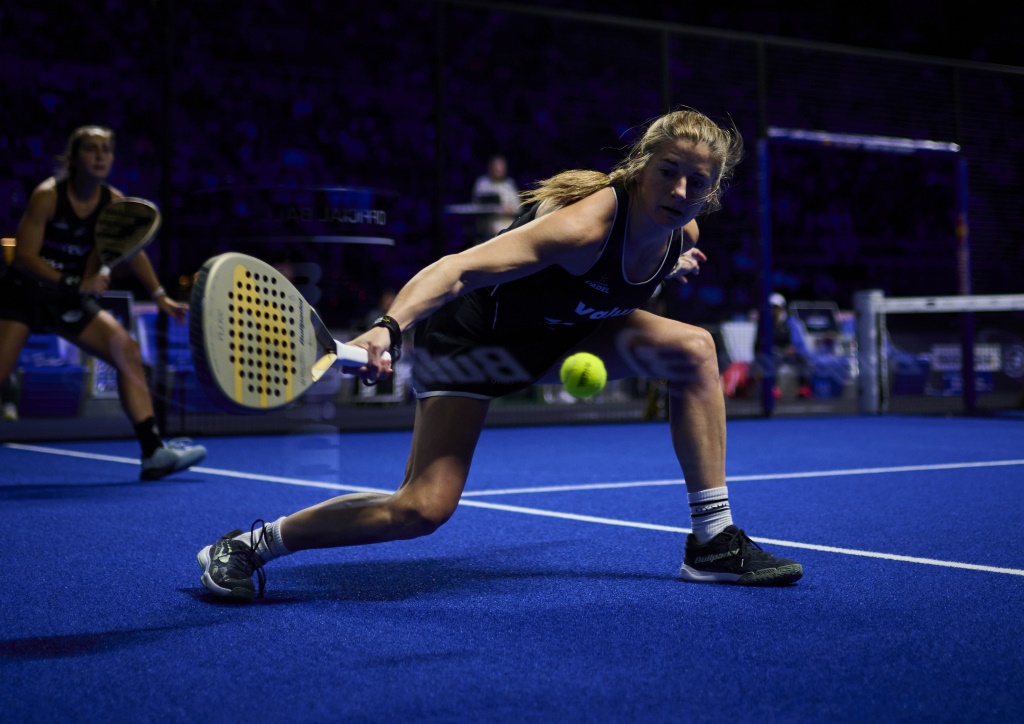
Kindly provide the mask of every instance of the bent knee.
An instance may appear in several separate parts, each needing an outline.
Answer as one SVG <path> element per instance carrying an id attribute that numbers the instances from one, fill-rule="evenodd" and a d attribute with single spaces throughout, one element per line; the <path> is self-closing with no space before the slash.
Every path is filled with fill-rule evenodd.
<path id="1" fill-rule="evenodd" d="M 686 363 L 684 367 L 689 371 L 688 377 L 693 374 L 713 376 L 717 378 L 718 368 L 717 348 L 712 334 L 707 330 L 701 327 L 686 325 L 681 325 L 679 332 L 674 336 L 672 344 L 676 351 L 681 354 Z"/>
<path id="2" fill-rule="evenodd" d="M 717 370 L 717 348 L 712 334 L 706 329 L 699 327 L 688 327 L 687 332 L 684 336 L 684 346 L 696 365 L 713 364 Z"/>
<path id="3" fill-rule="evenodd" d="M 432 534 L 448 521 L 452 516 L 457 505 L 429 504 L 419 503 L 421 504 L 407 505 L 401 504 L 394 507 L 392 511 L 393 521 L 402 533 L 400 537 L 408 539 L 420 537 Z"/>

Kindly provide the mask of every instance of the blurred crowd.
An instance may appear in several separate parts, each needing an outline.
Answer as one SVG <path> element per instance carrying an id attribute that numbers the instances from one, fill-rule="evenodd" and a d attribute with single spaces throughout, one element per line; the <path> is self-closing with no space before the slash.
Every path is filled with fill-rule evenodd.
<path id="1" fill-rule="evenodd" d="M 659 35 L 650 31 L 403 0 L 381 5 L 330 2 L 150 3 L 104 0 L 93 4 L 15 4 L 0 11 L 0 91 L 6 99 L 0 129 L 0 223 L 10 236 L 33 184 L 52 171 L 54 157 L 70 129 L 86 122 L 113 126 L 118 132 L 116 187 L 163 203 L 170 236 L 198 190 L 229 187 L 334 186 L 377 188 L 396 195 L 388 223 L 400 251 L 366 250 L 367 263 L 387 270 L 359 290 L 359 278 L 345 278 L 371 306 L 380 285 L 394 286 L 438 254 L 458 249 L 459 225 L 442 213 L 443 204 L 469 201 L 474 179 L 490 155 L 501 150 L 522 188 L 575 162 L 606 171 L 637 125 L 661 111 L 663 90 L 655 77 L 641 83 L 631 70 L 660 57 Z M 755 55 L 750 44 L 674 35 L 669 42 L 672 100 L 735 119 L 748 142 L 748 154 L 719 214 L 707 220 L 701 238 L 711 259 L 697 284 L 673 286 L 666 296 L 667 312 L 692 321 L 725 319 L 757 307 L 765 289 L 783 290 L 790 299 L 832 299 L 849 308 L 855 290 L 875 286 L 894 294 L 956 294 L 957 169 L 950 157 L 919 158 L 773 145 L 770 156 L 772 270 L 761 268 Z M 985 93 L 986 119 L 967 119 L 959 130 L 948 106 L 948 69 L 796 49 L 770 48 L 769 123 L 777 126 L 948 140 L 959 131 L 971 162 L 972 243 L 976 292 L 1008 293 L 1024 269 L 1019 233 L 1024 207 L 1010 192 L 1019 184 L 1021 144 L 1008 121 L 1022 104 L 1009 79 L 979 75 L 969 87 Z M 194 268 L 202 252 L 178 243 L 167 259 L 183 274 Z"/>

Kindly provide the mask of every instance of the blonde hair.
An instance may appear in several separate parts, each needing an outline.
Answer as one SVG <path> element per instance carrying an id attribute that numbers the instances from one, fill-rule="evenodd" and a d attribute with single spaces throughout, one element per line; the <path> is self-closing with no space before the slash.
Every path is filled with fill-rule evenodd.
<path id="1" fill-rule="evenodd" d="M 726 181 L 732 177 L 733 170 L 743 157 L 743 139 L 734 123 L 727 128 L 718 124 L 705 115 L 693 109 L 684 107 L 663 115 L 651 122 L 641 137 L 632 145 L 627 154 L 608 174 L 591 170 L 567 170 L 536 183 L 534 188 L 521 193 L 524 203 L 546 201 L 557 206 L 565 206 L 576 202 L 616 182 L 622 182 L 628 193 L 635 188 L 639 174 L 655 152 L 665 144 L 679 140 L 686 140 L 696 144 L 706 144 L 710 150 L 712 158 L 719 167 L 718 180 L 701 213 L 710 213 L 721 208 L 720 198 Z"/>
<path id="2" fill-rule="evenodd" d="M 73 176 L 76 170 L 75 166 L 79 149 L 85 138 L 96 137 L 107 139 L 113 150 L 115 143 L 115 135 L 113 130 L 107 127 L 95 125 L 87 125 L 76 128 L 69 137 L 63 153 L 56 157 L 58 165 L 57 176 Z"/>

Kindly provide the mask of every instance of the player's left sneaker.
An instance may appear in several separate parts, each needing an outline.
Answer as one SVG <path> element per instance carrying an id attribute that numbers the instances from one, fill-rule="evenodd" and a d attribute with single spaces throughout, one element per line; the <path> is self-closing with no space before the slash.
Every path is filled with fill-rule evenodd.
<path id="1" fill-rule="evenodd" d="M 744 585 L 777 585 L 795 582 L 802 577 L 802 566 L 794 561 L 777 557 L 765 551 L 736 526 L 731 525 L 702 546 L 693 534 L 688 534 L 684 559 L 679 575 L 683 580 L 695 582 L 726 582 Z"/>
<path id="2" fill-rule="evenodd" d="M 200 445 L 195 445 L 188 439 L 176 439 L 166 442 L 151 455 L 142 459 L 140 479 L 145 480 L 157 480 L 173 473 L 186 469 L 199 463 L 206 457 L 207 452 L 206 448 Z"/>
<path id="3" fill-rule="evenodd" d="M 235 539 L 243 533 L 239 528 L 227 533 L 216 542 L 200 550 L 197 555 L 197 561 L 203 570 L 201 581 L 208 590 L 219 596 L 240 601 L 251 601 L 257 596 L 255 587 L 251 579 L 254 572 L 257 574 L 259 586 L 258 597 L 263 597 L 266 579 L 263 569 L 264 561 L 255 551 L 259 543 L 255 533 L 258 524 L 260 528 L 259 537 L 263 535 L 263 520 L 255 522 L 250 532 L 250 541 L 249 545 Z"/>

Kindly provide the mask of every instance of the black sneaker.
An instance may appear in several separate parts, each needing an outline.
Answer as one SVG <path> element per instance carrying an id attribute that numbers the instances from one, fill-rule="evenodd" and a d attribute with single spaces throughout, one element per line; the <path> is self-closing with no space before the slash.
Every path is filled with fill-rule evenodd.
<path id="1" fill-rule="evenodd" d="M 196 559 L 203 570 L 202 584 L 214 594 L 236 600 L 251 601 L 257 596 L 252 579 L 253 572 L 257 574 L 259 585 L 258 598 L 263 596 L 266 578 L 263 569 L 264 561 L 255 551 L 262 539 L 264 521 L 258 519 L 251 528 L 249 545 L 234 539 L 242 534 L 242 530 L 237 529 L 227 533 L 215 543 L 200 550 Z M 261 526 L 258 539 L 255 532 L 257 525 Z"/>
<path id="2" fill-rule="evenodd" d="M 802 566 L 794 561 L 776 557 L 764 551 L 741 530 L 732 524 L 702 546 L 693 534 L 688 534 L 684 559 L 679 575 L 683 580 L 695 582 L 728 582 L 744 585 L 775 585 L 795 582 L 802 577 Z"/>

